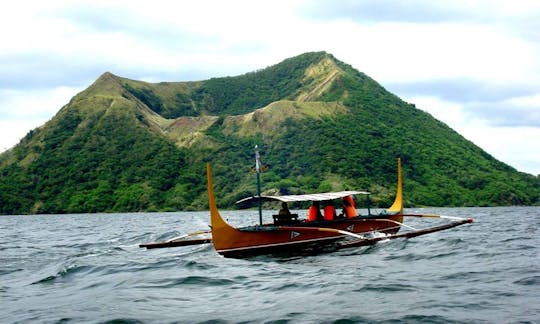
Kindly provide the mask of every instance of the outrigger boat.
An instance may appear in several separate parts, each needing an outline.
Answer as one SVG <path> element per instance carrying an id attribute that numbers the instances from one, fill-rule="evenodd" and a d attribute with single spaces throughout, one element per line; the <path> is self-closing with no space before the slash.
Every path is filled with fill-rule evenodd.
<path id="1" fill-rule="evenodd" d="M 141 247 L 154 248 L 200 244 L 212 242 L 216 251 L 226 257 L 244 257 L 278 252 L 295 253 L 302 253 L 315 250 L 334 250 L 375 244 L 380 241 L 401 238 L 409 238 L 443 230 L 473 222 L 473 218 L 463 218 L 431 214 L 405 214 L 403 208 L 402 174 L 400 161 L 398 158 L 398 175 L 396 195 L 394 202 L 390 207 L 379 213 L 374 214 L 368 209 L 368 215 L 352 215 L 341 217 L 327 217 L 313 220 L 305 219 L 298 219 L 298 214 L 280 215 L 274 215 L 274 223 L 262 223 L 261 201 L 275 201 L 284 203 L 301 201 L 326 202 L 338 199 L 345 199 L 354 195 L 369 195 L 367 191 L 350 191 L 332 192 L 304 195 L 264 196 L 260 194 L 260 188 L 258 195 L 243 199 L 238 202 L 259 201 L 259 224 L 236 228 L 225 221 L 218 210 L 214 194 L 211 166 L 207 163 L 208 198 L 209 200 L 211 231 L 206 233 L 211 234 L 211 238 L 188 239 L 193 235 L 198 235 L 202 232 L 197 232 L 163 242 L 142 244 Z M 447 219 L 444 224 L 421 229 L 416 229 L 403 223 L 404 217 L 430 218 Z M 405 231 L 398 233 L 402 227 Z"/>

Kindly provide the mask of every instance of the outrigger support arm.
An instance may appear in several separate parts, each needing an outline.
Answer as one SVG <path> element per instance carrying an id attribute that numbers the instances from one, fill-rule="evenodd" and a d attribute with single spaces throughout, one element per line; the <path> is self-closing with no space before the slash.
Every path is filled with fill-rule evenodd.
<path id="1" fill-rule="evenodd" d="M 401 222 L 396 221 L 391 219 L 372 219 L 375 221 L 379 221 L 390 222 L 404 227 L 408 228 L 412 230 L 417 230 L 416 228 L 412 227 Z"/>
<path id="2" fill-rule="evenodd" d="M 367 238 L 347 241 L 339 243 L 339 248 L 348 248 L 361 246 L 372 245 L 378 242 L 378 241 L 395 239 L 400 238 L 410 238 L 418 236 L 436 232 L 448 229 L 469 223 L 473 222 L 472 218 L 464 219 L 466 218 L 461 218 L 461 219 L 450 223 L 428 228 L 413 231 L 390 235 L 382 237 Z"/>
<path id="3" fill-rule="evenodd" d="M 180 236 L 174 237 L 166 241 L 166 242 L 170 242 L 175 241 L 181 239 L 183 239 L 187 237 L 204 234 L 208 234 L 212 232 L 210 230 L 206 230 L 204 231 L 198 231 L 185 234 L 184 234 Z"/>
<path id="4" fill-rule="evenodd" d="M 408 217 L 430 218 L 437 218 L 453 220 L 459 221 L 464 219 L 464 218 L 452 216 L 439 215 L 435 214 L 403 214 L 403 216 Z M 468 218 L 471 224 L 474 220 L 473 218 L 472 218 Z"/>

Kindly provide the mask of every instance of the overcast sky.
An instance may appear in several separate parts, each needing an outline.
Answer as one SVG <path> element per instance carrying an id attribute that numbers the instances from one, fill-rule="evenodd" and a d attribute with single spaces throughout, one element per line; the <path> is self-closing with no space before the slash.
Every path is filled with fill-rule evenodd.
<path id="1" fill-rule="evenodd" d="M 498 159 L 524 172 L 540 175 L 540 1 L 522 1 L 518 0 L 452 1 L 411 0 L 407 1 L 318 0 L 254 1 L 147 1 L 55 0 L 49 1 L 14 1 L 0 10 L 0 151 L 11 148 L 30 130 L 52 118 L 69 99 L 88 86 L 106 70 L 124 77 L 154 82 L 163 81 L 190 81 L 222 76 L 234 76 L 276 64 L 286 58 L 310 51 L 325 51 L 372 77 L 388 90 L 445 123 Z"/>

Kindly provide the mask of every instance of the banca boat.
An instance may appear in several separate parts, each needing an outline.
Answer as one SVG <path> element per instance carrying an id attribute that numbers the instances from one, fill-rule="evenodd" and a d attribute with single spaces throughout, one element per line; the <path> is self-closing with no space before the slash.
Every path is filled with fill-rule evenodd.
<path id="1" fill-rule="evenodd" d="M 375 244 L 380 241 L 401 238 L 409 238 L 443 230 L 473 222 L 473 218 L 463 218 L 430 214 L 404 214 L 403 205 L 402 176 L 401 163 L 398 158 L 397 187 L 396 196 L 392 205 L 378 213 L 372 213 L 369 208 L 366 215 L 352 215 L 345 210 L 343 216 L 327 213 L 318 219 L 300 219 L 297 214 L 273 214 L 273 223 L 263 223 L 259 207 L 259 224 L 242 227 L 235 227 L 225 221 L 218 210 L 214 194 L 211 166 L 207 164 L 207 179 L 210 216 L 210 231 L 192 233 L 165 242 L 141 244 L 141 247 L 152 248 L 191 245 L 212 242 L 217 252 L 226 257 L 243 257 L 273 253 L 303 253 L 321 250 L 334 250 Z M 367 191 L 349 191 L 331 192 L 303 195 L 263 196 L 259 191 L 258 195 L 243 199 L 238 202 L 258 201 L 260 207 L 262 201 L 274 201 L 283 203 L 309 201 L 316 203 L 324 202 L 328 206 L 331 201 L 339 200 L 348 201 L 352 195 L 369 195 Z M 417 229 L 403 223 L 406 217 L 441 219 L 446 220 L 443 224 Z M 192 235 L 211 234 L 211 237 L 189 239 Z"/>

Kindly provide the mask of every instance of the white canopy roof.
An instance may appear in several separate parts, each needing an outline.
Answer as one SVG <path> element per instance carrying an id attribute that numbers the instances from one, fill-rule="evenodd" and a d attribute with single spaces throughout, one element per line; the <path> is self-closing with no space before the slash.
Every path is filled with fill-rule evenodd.
<path id="1" fill-rule="evenodd" d="M 263 195 L 259 197 L 260 196 L 253 196 L 242 199 L 236 202 L 237 204 L 246 202 L 251 201 L 255 201 L 259 199 L 266 200 L 272 200 L 285 202 L 308 201 L 322 201 L 338 199 L 344 197 L 351 195 L 367 195 L 371 193 L 364 191 L 341 191 L 339 192 L 331 192 L 311 194 L 299 195 L 268 196 Z"/>

